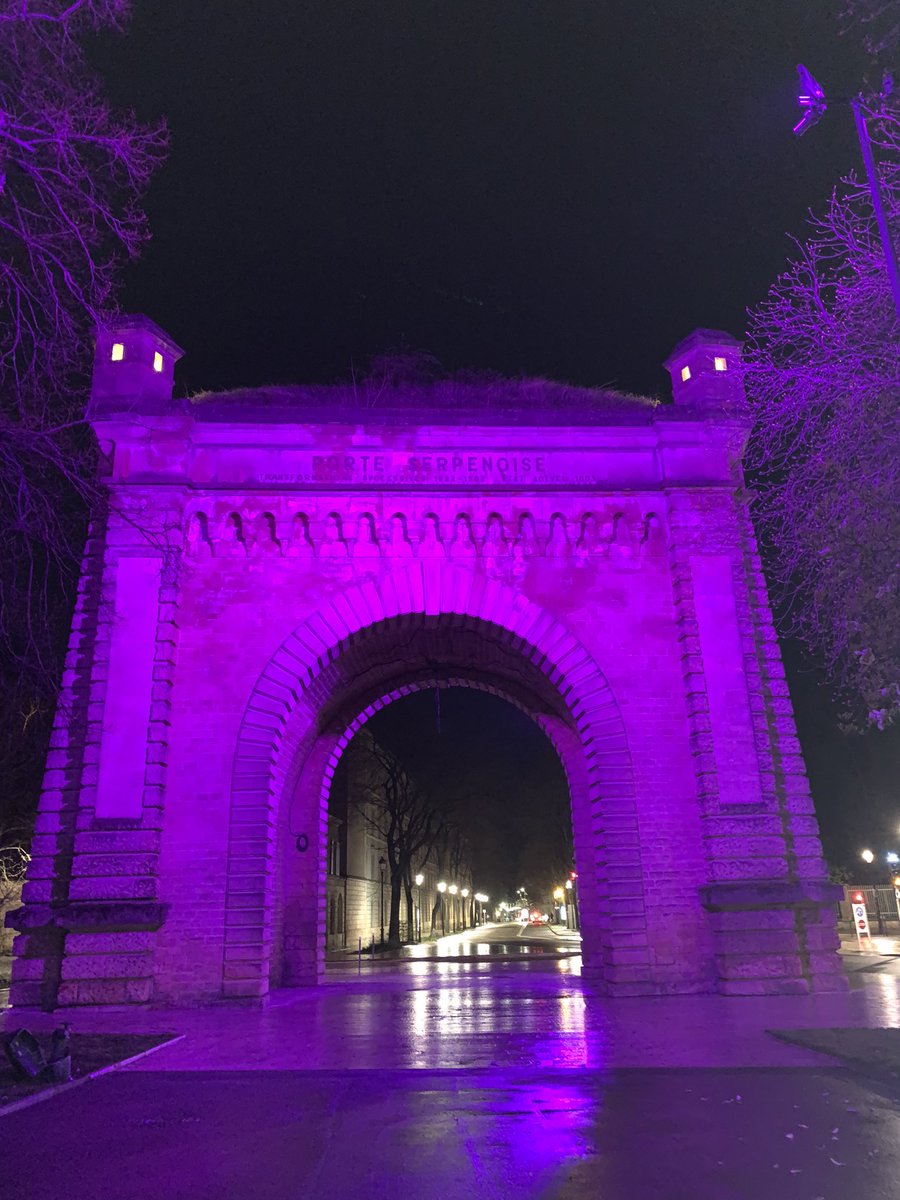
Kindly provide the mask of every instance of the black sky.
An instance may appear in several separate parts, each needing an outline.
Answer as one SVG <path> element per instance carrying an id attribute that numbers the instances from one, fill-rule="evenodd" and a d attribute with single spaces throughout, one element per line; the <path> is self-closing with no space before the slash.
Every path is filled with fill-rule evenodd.
<path id="1" fill-rule="evenodd" d="M 521 886 L 538 902 L 563 883 L 573 863 L 571 821 L 567 786 L 561 763 L 549 740 L 526 714 L 494 695 L 466 688 L 448 687 L 413 694 L 401 698 L 374 715 L 366 728 L 408 766 L 411 777 L 428 792 L 438 787 L 437 799 L 447 799 L 446 811 L 467 836 L 475 888 L 488 893 L 495 902 L 512 898 Z"/>
<path id="2" fill-rule="evenodd" d="M 838 34 L 838 3 L 816 0 L 285 0 L 136 0 L 129 35 L 101 40 L 96 55 L 116 100 L 169 121 L 173 150 L 148 199 L 154 241 L 127 277 L 125 305 L 157 319 L 187 351 L 177 376 L 182 390 L 333 379 L 378 351 L 404 344 L 433 351 L 448 368 L 475 366 L 664 394 L 666 379 L 660 364 L 677 341 L 697 325 L 742 332 L 745 308 L 761 299 L 789 249 L 786 233 L 801 233 L 807 208 L 823 205 L 836 178 L 858 158 L 848 112 L 836 109 L 804 140 L 793 140 L 795 64 L 804 60 L 833 95 L 859 87 L 864 63 L 855 42 Z M 900 825 L 898 738 L 841 743 L 810 679 L 792 675 L 804 741 L 826 835 L 835 857 Z"/>

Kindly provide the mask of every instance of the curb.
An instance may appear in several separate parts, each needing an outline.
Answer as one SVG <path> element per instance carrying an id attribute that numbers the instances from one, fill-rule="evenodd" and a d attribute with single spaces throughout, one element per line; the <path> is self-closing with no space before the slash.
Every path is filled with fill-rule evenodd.
<path id="1" fill-rule="evenodd" d="M 0 1117 L 25 1109 L 49 1099 L 59 1096 L 88 1082 L 140 1060 L 159 1050 L 166 1048 L 184 1039 L 185 1034 L 180 1034 L 134 1055 L 107 1065 L 88 1074 L 55 1087 L 51 1085 L 42 1091 L 33 1095 L 0 1107 Z"/>

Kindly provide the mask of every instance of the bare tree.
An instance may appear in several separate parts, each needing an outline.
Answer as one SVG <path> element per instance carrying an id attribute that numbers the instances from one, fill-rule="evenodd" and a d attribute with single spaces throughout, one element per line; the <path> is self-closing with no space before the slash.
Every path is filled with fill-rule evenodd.
<path id="1" fill-rule="evenodd" d="M 86 38 L 100 28 L 121 29 L 128 14 L 128 0 L 0 0 L 0 449 L 0 684 L 4 697 L 0 722 L 0 759 L 12 772 L 15 804 L 27 804 L 34 785 L 33 766 L 41 757 L 54 699 L 88 511 L 97 498 L 94 445 L 83 419 L 93 331 L 113 313 L 120 263 L 137 255 L 148 234 L 140 199 L 167 146 L 164 126 L 142 126 L 133 114 L 113 111 L 85 54 Z"/>
<path id="2" fill-rule="evenodd" d="M 426 859 L 445 827 L 446 817 L 434 795 L 412 779 L 397 756 L 373 739 L 369 739 L 369 749 L 374 769 L 371 780 L 362 795 L 353 801 L 368 825 L 384 839 L 391 886 L 388 944 L 395 946 L 400 944 L 400 920 L 401 892 L 406 891 L 408 928 L 412 929 L 412 878 L 414 867 Z"/>
<path id="3" fill-rule="evenodd" d="M 846 31 L 861 33 L 866 50 L 875 57 L 889 57 L 894 55 L 900 45 L 900 4 L 895 0 L 848 0 L 841 16 Z"/>
<path id="4" fill-rule="evenodd" d="M 758 490 L 754 508 L 764 543 L 771 553 L 771 575 L 789 633 L 799 636 L 831 674 L 845 703 L 848 725 L 884 727 L 900 714 L 900 586 L 900 520 L 898 474 L 900 458 L 897 405 L 900 394 L 900 333 L 867 184 L 850 174 L 834 192 L 824 214 L 811 219 L 811 232 L 765 299 L 751 314 L 745 367 L 748 396 L 757 417 L 749 451 Z M 874 99 L 868 113 L 889 221 L 895 240 L 900 232 L 900 107 L 893 95 Z"/>

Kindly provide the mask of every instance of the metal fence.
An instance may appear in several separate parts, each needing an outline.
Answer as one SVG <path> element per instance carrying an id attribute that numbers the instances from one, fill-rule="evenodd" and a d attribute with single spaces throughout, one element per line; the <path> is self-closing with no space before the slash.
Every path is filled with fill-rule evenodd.
<path id="1" fill-rule="evenodd" d="M 839 903 L 839 919 L 841 923 L 852 927 L 853 921 L 851 910 L 852 897 L 861 895 L 866 908 L 870 926 L 875 933 L 882 934 L 889 931 L 896 934 L 900 927 L 900 903 L 892 886 L 886 885 L 873 886 L 869 885 L 852 886 L 844 885 L 845 899 Z"/>

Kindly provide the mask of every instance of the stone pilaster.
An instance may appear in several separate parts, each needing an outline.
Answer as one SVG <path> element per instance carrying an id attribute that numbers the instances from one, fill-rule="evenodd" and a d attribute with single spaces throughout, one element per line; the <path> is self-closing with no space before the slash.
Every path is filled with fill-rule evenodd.
<path id="1" fill-rule="evenodd" d="M 841 986 L 834 930 L 833 889 L 827 884 L 817 828 L 752 528 L 738 500 L 728 493 L 701 493 L 673 498 L 670 513 L 672 572 L 691 739 L 711 882 L 700 897 L 711 916 L 719 991 L 733 994 L 805 991 Z M 722 755 L 734 749 L 726 744 L 717 759 L 708 674 L 718 666 L 704 661 L 691 558 L 704 555 L 726 556 L 732 567 L 731 585 L 755 754 L 744 789 L 723 788 Z"/>
<path id="2" fill-rule="evenodd" d="M 154 935 L 164 917 L 156 882 L 168 748 L 169 717 L 178 622 L 177 549 L 167 547 L 165 517 L 119 512 L 110 515 L 102 544 L 93 536 L 86 553 L 55 740 L 49 762 L 38 822 L 38 838 L 55 837 L 56 857 L 50 864 L 40 839 L 26 886 L 21 926 L 13 1004 L 43 1003 L 44 1007 L 147 1002 L 152 994 Z M 117 798 L 116 761 L 107 761 L 105 787 L 111 799 L 97 815 L 101 738 L 108 736 L 110 720 L 124 700 L 110 691 L 110 661 L 117 617 L 116 570 L 122 559 L 138 554 L 150 563 L 149 669 L 145 696 L 132 697 L 140 714 L 137 739 L 122 767 L 129 779 L 138 779 L 138 795 L 121 798 L 122 813 L 109 810 Z M 124 645 L 115 652 L 126 655 L 141 648 Z M 125 661 L 125 687 L 140 687 L 130 681 Z M 36 958 L 43 962 L 39 986 Z"/>
<path id="3" fill-rule="evenodd" d="M 107 517 L 98 513 L 90 525 L 83 554 L 72 622 L 35 827 L 31 861 L 22 894 L 23 908 L 8 915 L 8 924 L 20 931 L 15 940 L 10 999 L 13 1006 L 51 1008 L 56 1004 L 65 931 L 55 921 L 56 911 L 68 901 L 75 831 L 83 792 L 95 782 L 100 732 L 100 699 L 93 677 L 97 642 L 102 636 L 100 614 Z"/>

